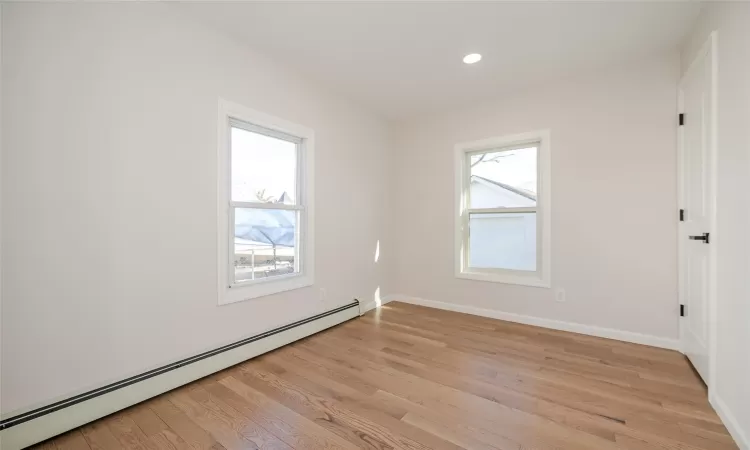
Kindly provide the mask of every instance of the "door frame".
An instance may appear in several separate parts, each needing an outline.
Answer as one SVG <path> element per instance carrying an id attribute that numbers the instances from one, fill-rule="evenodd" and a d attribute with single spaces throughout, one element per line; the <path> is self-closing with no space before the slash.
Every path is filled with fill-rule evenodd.
<path id="1" fill-rule="evenodd" d="M 718 159 L 717 132 L 717 91 L 718 62 L 717 55 L 717 31 L 712 31 L 680 79 L 678 86 L 677 113 L 684 114 L 684 101 L 683 86 L 686 78 L 708 58 L 711 69 L 710 92 L 710 112 L 707 125 L 711 130 L 711 138 L 708 144 L 709 177 L 710 201 L 709 231 L 711 239 L 708 258 L 708 310 L 709 362 L 707 383 L 710 395 L 715 389 L 716 358 L 717 276 L 717 244 L 720 238 L 717 231 L 717 190 L 718 182 L 717 163 Z M 684 258 L 686 254 L 687 236 L 682 222 L 679 220 L 677 238 L 678 278 L 678 315 L 681 304 L 685 304 L 685 287 Z M 684 209 L 684 176 L 683 172 L 684 160 L 684 127 L 677 125 L 677 155 L 678 209 Z M 679 326 L 680 350 L 685 353 L 683 338 L 686 318 L 679 316 Z"/>

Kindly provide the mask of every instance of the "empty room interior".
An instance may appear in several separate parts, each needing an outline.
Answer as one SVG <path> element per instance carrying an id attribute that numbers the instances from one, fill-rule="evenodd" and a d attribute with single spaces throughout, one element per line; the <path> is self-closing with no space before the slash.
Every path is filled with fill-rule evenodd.
<path id="1" fill-rule="evenodd" d="M 0 449 L 92 450 L 391 449 L 552 450 L 750 450 L 750 2 L 527 1 L 31 2 L 0 2 L 0 413 Z"/>

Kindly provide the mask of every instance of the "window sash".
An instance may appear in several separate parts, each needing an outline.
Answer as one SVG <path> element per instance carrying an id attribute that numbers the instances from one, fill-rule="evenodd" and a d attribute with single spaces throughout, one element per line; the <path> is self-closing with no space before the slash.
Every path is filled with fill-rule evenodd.
<path id="1" fill-rule="evenodd" d="M 237 128 L 254 133 L 290 142 L 295 144 L 295 202 L 294 206 L 300 206 L 304 205 L 304 198 L 303 193 L 305 188 L 302 184 L 304 180 L 303 173 L 305 139 L 287 133 L 256 125 L 233 117 L 229 117 L 227 122 L 229 139 L 228 143 L 229 147 L 228 155 L 229 161 L 229 172 L 228 176 L 229 186 L 229 198 L 230 204 L 252 204 L 257 202 L 244 202 L 234 201 L 232 195 L 232 166 L 233 168 L 232 153 L 231 128 Z"/>
<path id="2" fill-rule="evenodd" d="M 230 287 L 238 287 L 298 277 L 304 275 L 303 252 L 303 236 L 305 233 L 304 225 L 307 219 L 304 209 L 300 208 L 276 208 L 281 209 L 297 211 L 295 229 L 294 264 L 294 272 L 288 274 L 278 275 L 271 277 L 239 281 L 236 280 L 236 276 L 234 263 L 235 253 L 235 223 L 236 209 L 241 208 L 246 209 L 249 207 L 243 206 L 236 206 L 230 205 L 228 216 L 229 220 L 228 259 L 228 282 Z M 253 206 L 248 209 L 269 209 L 262 206 Z"/>
<path id="3" fill-rule="evenodd" d="M 523 213 L 537 213 L 538 207 L 514 207 L 510 208 L 467 208 L 464 213 L 468 215 L 473 214 L 500 214 Z"/>
<path id="4" fill-rule="evenodd" d="M 471 181 L 471 158 L 474 156 L 491 153 L 498 153 L 535 147 L 537 151 L 537 162 L 536 166 L 537 178 L 537 191 L 543 176 L 542 168 L 540 162 L 540 154 L 542 146 L 541 140 L 537 139 L 533 139 L 525 141 L 507 146 L 493 146 L 482 149 L 464 151 L 463 166 L 463 173 L 462 192 L 464 197 L 463 202 L 463 209 L 472 213 L 482 213 L 483 210 L 489 210 L 489 208 L 470 208 L 471 202 L 471 191 L 470 187 Z M 524 208 L 491 208 L 500 212 L 510 212 L 511 209 L 520 210 Z M 536 207 L 527 207 L 537 209 L 541 200 L 538 194 L 536 201 Z M 506 211 L 498 211 L 502 209 Z M 531 210 L 526 212 L 532 212 Z"/>
<path id="5" fill-rule="evenodd" d="M 285 204 L 271 203 L 249 202 L 230 201 L 229 204 L 230 208 L 238 208 L 261 209 L 268 209 L 291 210 L 303 210 L 305 209 L 304 205 L 298 204 Z"/>
<path id="6" fill-rule="evenodd" d="M 230 116 L 228 122 L 230 128 L 238 128 L 250 132 L 263 135 L 274 138 L 294 143 L 298 146 L 302 143 L 304 139 L 287 133 L 253 124 Z"/>
<path id="7" fill-rule="evenodd" d="M 540 269 L 541 259 L 543 255 L 540 243 L 542 238 L 542 228 L 537 220 L 536 232 L 537 240 L 536 263 L 537 269 L 533 271 L 504 268 L 482 268 L 470 266 L 471 245 L 470 244 L 471 235 L 470 224 L 471 215 L 494 214 L 509 214 L 530 213 L 537 214 L 537 219 L 541 215 L 534 206 L 528 208 L 511 208 L 489 209 L 466 209 L 463 218 L 463 243 L 465 251 L 463 255 L 462 268 L 463 272 L 469 271 L 473 272 L 490 273 L 511 273 L 528 276 L 539 273 Z"/>
<path id="8" fill-rule="evenodd" d="M 470 167 L 471 157 L 489 153 L 498 153 L 535 147 L 538 152 L 542 142 L 538 139 L 531 139 L 526 141 L 521 141 L 511 145 L 491 146 L 470 150 L 464 152 Z"/>

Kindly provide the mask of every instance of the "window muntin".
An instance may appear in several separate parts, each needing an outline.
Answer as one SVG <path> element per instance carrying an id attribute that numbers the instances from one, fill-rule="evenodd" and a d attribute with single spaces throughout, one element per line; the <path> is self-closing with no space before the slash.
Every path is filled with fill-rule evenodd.
<path id="1" fill-rule="evenodd" d="M 301 139 L 248 124 L 238 120 L 230 120 L 231 164 L 231 200 L 239 202 L 250 202 L 295 204 L 297 197 L 297 163 L 298 149 Z"/>

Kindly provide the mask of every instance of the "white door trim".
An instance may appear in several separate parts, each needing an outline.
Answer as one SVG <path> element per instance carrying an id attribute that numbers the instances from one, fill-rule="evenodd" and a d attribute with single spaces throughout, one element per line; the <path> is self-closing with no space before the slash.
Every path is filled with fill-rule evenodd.
<path id="1" fill-rule="evenodd" d="M 710 166 L 710 198 L 709 230 L 711 241 L 709 252 L 708 302 L 709 368 L 708 382 L 709 394 L 714 391 L 715 385 L 716 361 L 716 338 L 717 296 L 716 292 L 717 264 L 717 244 L 719 240 L 716 223 L 717 199 L 717 82 L 718 68 L 717 51 L 717 31 L 713 31 L 709 36 L 680 80 L 678 91 L 678 114 L 684 113 L 684 104 L 683 87 L 685 79 L 695 70 L 699 68 L 704 58 L 709 58 L 711 69 L 711 110 L 708 124 L 711 129 L 711 140 L 708 146 Z M 678 234 L 678 312 L 681 304 L 685 304 L 684 265 L 685 246 L 687 241 L 681 222 Z M 683 128 L 678 126 L 677 142 L 678 172 L 678 208 L 684 209 L 683 140 Z M 686 349 L 682 347 L 682 338 L 685 326 L 685 318 L 680 317 L 679 325 L 681 350 L 684 354 Z"/>

